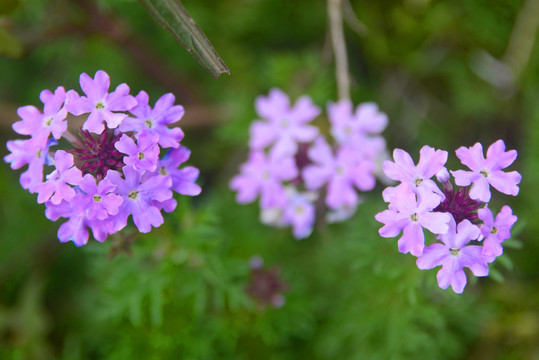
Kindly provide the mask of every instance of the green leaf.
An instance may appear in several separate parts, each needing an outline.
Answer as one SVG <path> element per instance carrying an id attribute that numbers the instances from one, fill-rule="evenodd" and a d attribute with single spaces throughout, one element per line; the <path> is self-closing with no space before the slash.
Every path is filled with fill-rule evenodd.
<path id="1" fill-rule="evenodd" d="M 214 78 L 218 78 L 223 73 L 231 74 L 229 70 L 217 53 L 205 35 L 184 8 L 179 0 L 139 0 L 141 3 L 154 18 L 159 23 L 172 34 L 177 41 L 181 43 L 184 48 L 195 57 L 195 58 L 205 69 L 209 71 Z"/>

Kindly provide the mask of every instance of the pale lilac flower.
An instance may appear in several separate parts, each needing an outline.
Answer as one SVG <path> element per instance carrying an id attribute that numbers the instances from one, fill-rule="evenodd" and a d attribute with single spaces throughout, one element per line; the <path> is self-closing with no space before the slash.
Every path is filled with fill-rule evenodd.
<path id="1" fill-rule="evenodd" d="M 324 139 L 320 136 L 308 152 L 309 157 L 314 164 L 306 166 L 303 171 L 302 175 L 308 190 L 315 190 L 327 184 L 328 188 L 327 192 L 326 203 L 330 208 L 335 209 L 345 206 L 352 207 L 356 206 L 358 200 L 358 196 L 354 186 L 363 191 L 372 190 L 375 185 L 375 179 L 372 173 L 374 169 L 374 162 L 359 157 L 352 149 L 344 147 L 339 148 L 335 156 L 330 147 Z"/>
<path id="2" fill-rule="evenodd" d="M 478 210 L 479 219 L 483 221 L 483 225 L 481 228 L 481 234 L 484 239 L 483 244 L 483 253 L 488 256 L 492 256 L 496 257 L 501 255 L 503 252 L 503 246 L 500 244 L 511 237 L 510 230 L 517 220 L 516 216 L 512 214 L 512 209 L 508 206 L 504 206 L 494 219 L 492 212 L 487 207 Z"/>
<path id="3" fill-rule="evenodd" d="M 240 203 L 248 203 L 253 201 L 260 195 L 262 208 L 266 208 L 276 206 L 283 206 L 286 202 L 286 196 L 281 181 L 291 180 L 297 177 L 298 173 L 293 157 L 280 158 L 273 154 L 268 157 L 262 151 L 254 151 L 250 153 L 248 161 L 240 166 L 240 173 L 230 180 L 230 188 L 238 192 L 236 196 L 236 201 Z"/>
<path id="4" fill-rule="evenodd" d="M 378 106 L 374 103 L 364 103 L 357 106 L 355 113 L 353 111 L 353 103 L 349 100 L 342 100 L 336 103 L 332 103 L 328 104 L 328 115 L 331 126 L 330 132 L 339 144 L 351 147 L 372 159 L 378 157 L 380 153 L 384 151 L 386 145 L 383 137 L 377 135 L 381 133 L 387 125 L 388 121 L 387 116 L 378 110 Z"/>
<path id="5" fill-rule="evenodd" d="M 424 196 L 418 201 L 416 195 L 408 188 L 404 188 L 394 195 L 391 208 L 376 214 L 375 219 L 385 225 L 379 231 L 380 235 L 387 238 L 396 236 L 403 230 L 403 234 L 398 243 L 399 252 L 406 253 L 410 252 L 413 256 L 420 256 L 423 252 L 425 241 L 423 227 L 435 234 L 445 234 L 448 230 L 448 223 L 452 218 L 450 214 L 434 212 L 433 210 L 441 203 L 441 197 L 433 193 Z"/>
<path id="6" fill-rule="evenodd" d="M 486 160 L 484 157 L 482 145 L 478 142 L 471 148 L 462 147 L 456 150 L 457 158 L 472 171 L 466 171 L 462 170 L 452 171 L 456 184 L 460 186 L 467 186 L 473 183 L 470 193 L 471 198 L 485 202 L 489 201 L 491 196 L 490 189 L 490 185 L 502 193 L 515 196 L 519 191 L 518 185 L 521 180 L 521 176 L 517 171 L 513 171 L 506 173 L 501 170 L 511 165 L 517 157 L 517 151 L 513 150 L 505 151 L 505 145 L 503 140 L 498 140 L 488 148 Z"/>
<path id="7" fill-rule="evenodd" d="M 298 149 L 298 143 L 302 143 L 309 142 L 315 139 L 319 132 L 318 128 L 307 124 L 320 114 L 320 109 L 313 104 L 312 100 L 308 97 L 304 96 L 297 100 L 296 104 L 292 108 L 287 95 L 278 89 L 272 89 L 267 97 L 261 96 L 257 98 L 255 106 L 259 116 L 266 120 L 255 121 L 251 126 L 250 131 L 251 137 L 249 143 L 250 147 L 254 150 L 261 150 L 273 143 L 272 151 L 278 156 L 287 156 L 294 155 Z"/>
<path id="8" fill-rule="evenodd" d="M 96 179 L 90 174 L 86 174 L 80 183 L 79 187 L 84 193 L 79 194 L 72 202 L 72 205 L 75 211 L 85 213 L 88 220 L 104 220 L 111 215 L 115 215 L 119 212 L 119 208 L 123 201 L 122 197 L 114 193 L 116 186 L 106 177 L 97 184 L 96 183 Z"/>
<path id="9" fill-rule="evenodd" d="M 487 264 L 493 260 L 482 253 L 482 247 L 474 245 L 467 245 L 470 241 L 475 240 L 479 237 L 480 231 L 478 227 L 474 225 L 468 220 L 464 220 L 457 226 L 452 218 L 451 220 L 448 232 L 438 237 L 444 244 L 437 243 L 428 246 L 417 260 L 417 266 L 422 270 L 434 268 L 441 265 L 442 267 L 437 274 L 438 283 L 441 289 L 447 289 L 450 285 L 455 293 L 462 293 L 467 281 L 463 268 L 468 266 L 475 276 L 487 276 L 489 271 Z"/>
<path id="10" fill-rule="evenodd" d="M 443 197 L 437 185 L 430 179 L 443 168 L 447 160 L 448 153 L 446 151 L 436 150 L 429 146 L 424 146 L 420 151 L 420 160 L 416 166 L 408 153 L 400 149 L 395 149 L 393 153 L 394 161 L 385 161 L 383 165 L 383 169 L 385 173 L 390 179 L 402 182 L 404 185 L 409 187 L 412 191 L 420 196 L 428 195 L 431 193 L 436 193 Z"/>
<path id="11" fill-rule="evenodd" d="M 75 190 L 67 184 L 75 185 L 79 185 L 82 179 L 82 174 L 80 170 L 74 166 L 74 160 L 72 155 L 58 149 L 55 154 L 54 164 L 55 168 L 53 172 L 46 176 L 46 181 L 32 187 L 31 191 L 38 193 L 38 203 L 43 203 L 50 199 L 51 203 L 55 205 L 60 204 L 64 200 L 70 201 L 75 195 Z"/>
<path id="12" fill-rule="evenodd" d="M 14 123 L 12 128 L 19 134 L 24 135 L 41 136 L 48 137 L 51 132 L 56 139 L 60 138 L 67 128 L 67 121 L 65 121 L 67 115 L 67 111 L 64 107 L 64 103 L 66 96 L 64 88 L 60 86 L 55 90 L 54 94 L 47 90 L 43 90 L 39 96 L 44 105 L 44 109 L 42 114 L 35 106 L 23 106 L 18 109 L 17 113 L 22 120 Z"/>
<path id="13" fill-rule="evenodd" d="M 83 125 L 83 129 L 100 135 L 106 129 L 102 121 L 105 121 L 108 128 L 112 129 L 117 128 L 120 123 L 128 116 L 121 111 L 128 111 L 138 104 L 133 96 L 129 95 L 129 88 L 125 83 L 118 86 L 113 92 L 109 93 L 110 81 L 110 76 L 105 72 L 100 70 L 96 72 L 94 79 L 85 73 L 81 74 L 80 79 L 80 85 L 86 96 L 81 96 L 73 90 L 68 91 L 67 96 L 67 102 L 66 106 L 69 112 L 78 115 L 89 113 L 88 118 Z"/>
<path id="14" fill-rule="evenodd" d="M 136 97 L 137 105 L 129 111 L 136 117 L 127 117 L 120 125 L 120 130 L 124 132 L 128 131 L 145 132 L 157 135 L 159 144 L 164 148 L 172 147 L 176 148 L 184 136 L 183 132 L 179 127 L 169 128 L 167 126 L 180 120 L 184 114 L 184 108 L 180 105 L 174 105 L 175 98 L 173 94 L 169 93 L 164 95 L 156 101 L 153 110 L 149 104 L 149 96 L 145 91 L 141 91 Z"/>
<path id="15" fill-rule="evenodd" d="M 317 197 L 315 193 L 307 192 L 298 192 L 292 188 L 288 188 L 287 193 L 288 201 L 282 212 L 282 224 L 292 226 L 292 230 L 293 234 L 296 239 L 302 239 L 308 237 L 312 232 L 315 219 L 315 209 L 314 202 Z"/>
<path id="16" fill-rule="evenodd" d="M 140 173 L 131 166 L 123 166 L 123 177 L 119 172 L 110 170 L 108 174 L 108 178 L 113 184 L 117 186 L 115 192 L 123 197 L 123 201 L 119 213 L 114 217 L 119 227 L 123 228 L 127 223 L 128 216 L 132 215 L 135 224 L 140 232 L 146 233 L 150 231 L 152 226 L 157 227 L 163 224 L 164 220 L 159 208 L 152 204 L 152 201 L 164 202 L 172 198 L 172 192 L 170 189 L 173 181 L 169 177 L 158 175 L 143 179 Z"/>
<path id="17" fill-rule="evenodd" d="M 114 145 L 117 150 L 127 155 L 123 157 L 123 163 L 126 165 L 131 165 L 137 170 L 147 170 L 151 172 L 155 171 L 159 157 L 160 150 L 157 142 L 160 137 L 156 134 L 152 134 L 148 132 L 142 132 L 137 139 L 137 143 L 129 136 L 124 134 Z"/>

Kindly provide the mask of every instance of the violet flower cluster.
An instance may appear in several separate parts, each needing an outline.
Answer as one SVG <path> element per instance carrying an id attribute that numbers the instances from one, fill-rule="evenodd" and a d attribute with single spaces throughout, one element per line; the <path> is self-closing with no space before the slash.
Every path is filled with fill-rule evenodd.
<path id="1" fill-rule="evenodd" d="M 328 104 L 328 115 L 333 143 L 329 143 L 312 121 L 320 115 L 321 111 L 308 96 L 302 96 L 292 105 L 287 95 L 278 89 L 272 89 L 268 95 L 256 98 L 255 107 L 260 119 L 253 122 L 250 128 L 249 153 L 248 161 L 241 165 L 239 174 L 230 180 L 230 187 L 237 192 L 236 199 L 238 203 L 250 203 L 260 198 L 261 222 L 275 226 L 291 226 L 294 237 L 298 239 L 308 237 L 312 232 L 316 214 L 326 212 L 326 217 L 329 222 L 341 221 L 353 215 L 361 199 L 357 191 L 371 191 L 375 185 L 375 164 L 385 151 L 385 140 L 380 134 L 388 124 L 387 116 L 379 111 L 377 105 L 370 103 L 361 104 L 354 109 L 353 104 L 349 101 Z"/>
<path id="2" fill-rule="evenodd" d="M 509 206 L 503 206 L 495 217 L 489 206 L 491 195 L 491 187 L 502 193 L 514 196 L 518 195 L 521 176 L 517 171 L 506 172 L 502 170 L 514 163 L 517 156 L 517 150 L 506 151 L 504 141 L 498 140 L 489 147 L 485 159 L 481 143 L 477 143 L 470 148 L 462 147 L 456 150 L 456 155 L 469 170 L 448 171 L 445 167 L 448 152 L 425 146 L 421 149 L 419 162 L 415 165 L 410 155 L 401 149 L 395 149 L 393 155 L 394 161 L 384 161 L 383 170 L 388 177 L 401 183 L 397 186 L 386 188 L 383 193 L 384 202 L 389 203 L 388 209 L 376 214 L 375 219 L 385 225 L 378 231 L 382 237 L 395 237 L 402 233 L 398 241 L 398 251 L 416 256 L 418 269 L 431 269 L 438 266 L 443 266 L 436 275 L 440 288 L 445 289 L 451 286 L 456 293 L 462 293 L 467 281 L 463 267 L 468 267 L 475 276 L 487 276 L 489 272 L 488 264 L 503 253 L 502 243 L 510 237 L 510 232 L 517 219 Z M 424 229 L 434 234 L 439 241 L 426 246 Z M 450 182 L 450 173 L 453 175 L 455 186 Z M 434 182 L 433 177 L 441 184 L 441 188 Z"/>
<path id="3" fill-rule="evenodd" d="M 86 244 L 91 230 L 95 239 L 101 241 L 127 226 L 129 215 L 140 232 L 147 233 L 154 227 L 162 225 L 164 221 L 161 211 L 170 212 L 178 206 L 172 192 L 192 196 L 198 195 L 202 190 L 195 182 L 199 174 L 198 169 L 190 166 L 179 168 L 190 157 L 190 151 L 179 143 L 185 136 L 180 128 L 168 126 L 180 120 L 185 112 L 181 105 L 174 105 L 175 97 L 171 94 L 165 94 L 151 107 L 148 94 L 141 90 L 137 96 L 130 95 L 129 85 L 121 84 L 110 92 L 110 77 L 105 71 L 97 71 L 94 78 L 84 73 L 80 77 L 80 84 L 84 95 L 80 95 L 74 90 L 66 91 L 61 85 L 53 92 L 46 90 L 41 92 L 40 99 L 44 105 L 43 112 L 33 106 L 24 106 L 17 109 L 21 120 L 14 123 L 13 128 L 17 134 L 31 136 L 27 139 L 7 141 L 7 147 L 10 152 L 4 159 L 14 170 L 29 166 L 21 175 L 20 182 L 23 188 L 37 195 L 37 203 L 44 203 L 46 217 L 53 221 L 63 218 L 68 219 L 59 228 L 58 237 L 61 242 L 73 241 L 77 246 Z M 78 116 L 84 115 L 86 120 L 76 136 L 68 130 L 67 117 L 68 113 Z"/>

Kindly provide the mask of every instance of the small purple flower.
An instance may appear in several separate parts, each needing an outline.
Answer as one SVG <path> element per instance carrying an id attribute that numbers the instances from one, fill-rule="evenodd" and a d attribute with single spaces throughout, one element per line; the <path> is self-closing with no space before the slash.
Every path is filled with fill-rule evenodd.
<path id="1" fill-rule="evenodd" d="M 152 134 L 148 132 L 143 132 L 138 136 L 137 143 L 130 137 L 124 134 L 114 145 L 117 150 L 127 155 L 123 157 L 123 163 L 126 165 L 131 165 L 137 170 L 147 170 L 151 172 L 156 170 L 160 150 L 157 142 L 160 137 L 156 134 Z"/>
<path id="2" fill-rule="evenodd" d="M 180 105 L 174 105 L 175 98 L 173 94 L 169 93 L 162 96 L 155 104 L 153 110 L 149 104 L 149 97 L 146 92 L 142 91 L 136 96 L 137 105 L 129 111 L 136 117 L 127 117 L 120 125 L 120 130 L 124 132 L 129 131 L 135 131 L 139 133 L 145 132 L 157 135 L 159 144 L 164 148 L 172 147 L 177 148 L 184 135 L 183 131 L 179 127 L 169 128 L 167 126 L 180 120 L 184 114 L 184 108 Z"/>
<path id="3" fill-rule="evenodd" d="M 65 120 L 67 116 L 67 110 L 63 107 L 66 96 L 64 88 L 60 86 L 55 90 L 54 94 L 47 90 L 43 90 L 39 96 L 44 105 L 44 110 L 42 114 L 35 106 L 23 106 L 18 109 L 17 113 L 22 120 L 14 123 L 13 128 L 18 134 L 25 135 L 33 135 L 31 136 L 41 135 L 48 137 L 51 132 L 56 139 L 60 138 L 67 128 L 67 123 Z"/>
<path id="4" fill-rule="evenodd" d="M 103 119 L 111 130 L 115 128 L 128 116 L 126 114 L 117 112 L 128 111 L 137 105 L 137 101 L 133 96 L 129 95 L 129 88 L 125 83 L 118 86 L 113 92 L 109 93 L 110 81 L 110 76 L 105 72 L 101 70 L 96 72 L 94 79 L 85 73 L 81 74 L 80 79 L 80 85 L 86 96 L 81 96 L 72 89 L 67 94 L 67 110 L 75 115 L 90 114 L 84 124 L 83 129 L 100 135 L 105 129 L 103 123 Z"/>
<path id="5" fill-rule="evenodd" d="M 313 202 L 316 195 L 311 193 L 299 193 L 295 191 L 290 191 L 288 194 L 288 203 L 283 211 L 282 218 L 283 225 L 291 225 L 293 234 L 296 239 L 302 239 L 308 237 L 312 232 L 315 219 L 315 207 Z"/>
<path id="6" fill-rule="evenodd" d="M 248 203 L 254 201 L 260 193 L 261 201 L 261 207 L 266 208 L 275 206 L 282 207 L 286 202 L 286 196 L 281 181 L 291 180 L 297 177 L 298 173 L 295 163 L 294 158 L 290 157 L 281 158 L 272 153 L 268 158 L 263 151 L 254 151 L 250 153 L 248 161 L 240 166 L 240 173 L 230 180 L 230 188 L 238 192 L 235 200 L 240 203 Z"/>
<path id="7" fill-rule="evenodd" d="M 312 101 L 307 95 L 300 98 L 293 107 L 290 107 L 288 96 L 279 89 L 272 89 L 267 97 L 261 96 L 257 98 L 255 106 L 259 115 L 268 121 L 256 121 L 251 125 L 250 132 L 251 136 L 249 144 L 253 150 L 261 150 L 273 143 L 273 150 L 277 156 L 285 156 L 294 155 L 298 149 L 298 142 L 301 143 L 309 142 L 315 139 L 318 134 L 318 128 L 307 124 L 320 114 L 320 109 L 312 103 Z"/>
<path id="8" fill-rule="evenodd" d="M 487 207 L 478 210 L 479 219 L 481 219 L 484 223 L 481 229 L 481 233 L 484 239 L 483 244 L 483 254 L 496 257 L 501 255 L 503 252 L 503 246 L 500 244 L 511 237 L 510 232 L 512 227 L 517 220 L 516 216 L 512 214 L 512 209 L 508 206 L 504 206 L 498 214 L 495 220 L 491 211 Z"/>
<path id="9" fill-rule="evenodd" d="M 154 205 L 152 201 L 164 202 L 172 198 L 172 192 L 170 189 L 173 181 L 169 177 L 158 175 L 143 179 L 138 171 L 131 166 L 124 166 L 122 170 L 125 180 L 118 171 L 109 171 L 108 176 L 109 180 L 117 186 L 115 192 L 123 197 L 123 201 L 118 214 L 115 218 L 118 227 L 122 228 L 126 226 L 128 217 L 131 213 L 134 222 L 140 232 L 146 233 L 150 231 L 152 226 L 157 227 L 163 224 L 164 220 L 159 208 Z"/>
<path id="10" fill-rule="evenodd" d="M 396 236 L 403 230 L 403 234 L 398 243 L 399 252 L 406 253 L 410 252 L 413 256 L 418 256 L 422 255 L 425 243 L 423 227 L 436 234 L 445 234 L 448 230 L 448 223 L 452 218 L 450 214 L 434 212 L 432 210 L 440 204 L 441 198 L 437 194 L 431 193 L 422 197 L 418 203 L 416 196 L 408 187 L 403 187 L 400 191 L 396 192 L 393 198 L 390 209 L 381 212 L 375 215 L 375 219 L 385 225 L 379 231 L 380 235 L 387 238 Z"/>
<path id="11" fill-rule="evenodd" d="M 420 160 L 416 166 L 408 153 L 400 149 L 395 149 L 393 155 L 395 162 L 389 161 L 385 161 L 383 165 L 383 170 L 388 177 L 393 180 L 399 181 L 408 186 L 417 194 L 421 196 L 436 193 L 443 197 L 437 185 L 430 179 L 443 168 L 447 160 L 448 155 L 446 151 L 438 150 L 428 146 L 424 146 L 420 151 Z"/>
<path id="12" fill-rule="evenodd" d="M 55 205 L 59 204 L 64 200 L 70 201 L 75 195 L 75 190 L 67 184 L 75 185 L 79 185 L 82 179 L 82 174 L 80 170 L 74 166 L 73 156 L 59 149 L 55 154 L 55 158 L 54 165 L 56 169 L 53 172 L 46 176 L 46 182 L 38 184 L 32 187 L 31 191 L 38 193 L 38 203 L 43 203 L 50 199 L 51 203 Z"/>
<path id="13" fill-rule="evenodd" d="M 349 100 L 342 100 L 336 103 L 332 103 L 328 104 L 328 115 L 331 126 L 331 133 L 338 143 L 351 147 L 363 153 L 369 158 L 374 159 L 385 149 L 385 141 L 383 137 L 377 135 L 383 131 L 387 125 L 388 121 L 387 116 L 383 113 L 379 112 L 377 104 L 371 103 L 364 103 L 357 106 L 355 113 L 353 113 L 353 103 Z"/>
<path id="14" fill-rule="evenodd" d="M 110 216 L 108 215 L 115 215 L 119 212 L 119 208 L 123 201 L 122 197 L 114 193 L 116 186 L 107 177 L 96 184 L 96 180 L 91 174 L 86 174 L 80 183 L 79 187 L 85 193 L 77 195 L 77 196 L 72 203 L 74 210 L 86 214 L 88 220 L 104 220 Z"/>
<path id="15" fill-rule="evenodd" d="M 23 188 L 28 190 L 33 193 L 33 189 L 35 185 L 42 183 L 43 179 L 43 166 L 50 161 L 48 153 L 49 147 L 55 143 L 54 141 L 49 139 L 41 133 L 27 140 L 16 140 L 7 142 L 7 148 L 12 152 L 4 157 L 5 162 L 11 163 L 11 169 L 18 169 L 27 164 L 29 165 L 27 170 L 21 174 L 20 181 Z"/>
<path id="16" fill-rule="evenodd" d="M 314 163 L 304 168 L 302 176 L 305 181 L 307 189 L 312 190 L 318 189 L 327 183 L 328 185 L 326 203 L 330 208 L 335 209 L 345 206 L 351 207 L 355 207 L 358 201 L 358 196 L 354 188 L 354 186 L 363 191 L 372 190 L 375 185 L 375 179 L 372 173 L 374 169 L 374 162 L 362 158 L 352 149 L 344 147 L 338 149 L 336 157 L 324 138 L 320 137 L 315 142 L 308 152 L 309 157 Z"/>
<path id="17" fill-rule="evenodd" d="M 475 276 L 487 276 L 489 272 L 488 263 L 492 261 L 490 257 L 483 255 L 481 246 L 472 245 L 466 246 L 471 240 L 476 240 L 480 234 L 479 228 L 466 219 L 456 226 L 455 221 L 451 219 L 448 232 L 438 237 L 444 244 L 437 243 L 428 246 L 417 260 L 417 265 L 421 270 L 430 269 L 440 265 L 443 267 L 437 273 L 438 283 L 441 289 L 447 289 L 450 285 L 455 293 L 462 293 L 467 281 L 463 268 L 468 266 Z"/>
<path id="18" fill-rule="evenodd" d="M 201 187 L 195 183 L 199 175 L 199 171 L 197 168 L 190 166 L 184 167 L 180 169 L 180 165 L 188 160 L 190 156 L 190 150 L 183 146 L 174 149 L 170 149 L 159 162 L 158 167 L 158 174 L 166 176 L 170 176 L 172 180 L 172 189 L 182 195 L 195 196 L 201 194 Z"/>
<path id="19" fill-rule="evenodd" d="M 517 157 L 517 150 L 505 151 L 505 145 L 503 140 L 498 140 L 488 148 L 486 160 L 484 157 L 482 145 L 478 142 L 471 148 L 462 147 L 456 150 L 457 158 L 472 171 L 466 171 L 462 170 L 452 171 L 456 184 L 460 186 L 466 186 L 473 184 L 470 191 L 470 198 L 487 203 L 491 198 L 490 185 L 499 191 L 505 194 L 516 196 L 519 191 L 518 185 L 521 180 L 521 176 L 517 171 L 513 171 L 506 173 L 501 170 L 511 165 Z"/>

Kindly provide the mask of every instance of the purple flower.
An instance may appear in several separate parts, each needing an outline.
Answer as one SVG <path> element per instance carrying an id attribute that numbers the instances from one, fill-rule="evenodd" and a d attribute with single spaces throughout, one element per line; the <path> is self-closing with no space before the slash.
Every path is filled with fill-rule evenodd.
<path id="1" fill-rule="evenodd" d="M 23 106 L 18 109 L 17 113 L 22 120 L 14 123 L 12 128 L 19 134 L 24 135 L 41 136 L 48 137 L 51 132 L 56 139 L 60 138 L 67 128 L 67 123 L 65 120 L 67 116 L 67 110 L 63 107 L 66 96 L 64 88 L 60 86 L 55 90 L 54 94 L 47 90 L 43 90 L 39 96 L 44 105 L 44 110 L 42 114 L 35 106 Z"/>
<path id="2" fill-rule="evenodd" d="M 353 103 L 349 100 L 342 100 L 336 103 L 332 103 L 328 104 L 328 115 L 331 126 L 331 133 L 338 143 L 349 146 L 362 153 L 369 158 L 374 159 L 385 149 L 385 140 L 380 136 L 376 136 L 384 130 L 388 122 L 387 116 L 383 113 L 379 112 L 377 104 L 371 103 L 364 103 L 357 106 L 355 113 L 353 113 Z"/>
<path id="3" fill-rule="evenodd" d="M 437 185 L 430 179 L 443 168 L 447 160 L 448 155 L 446 151 L 438 150 L 428 146 L 424 146 L 420 151 L 420 160 L 416 166 L 408 153 L 400 149 L 395 149 L 393 153 L 394 162 L 388 160 L 383 163 L 383 169 L 385 173 L 390 179 L 402 182 L 405 186 L 409 186 L 413 192 L 421 196 L 436 193 L 443 197 Z"/>
<path id="4" fill-rule="evenodd" d="M 129 111 L 136 117 L 127 117 L 120 125 L 120 130 L 125 132 L 128 131 L 136 131 L 140 133 L 145 132 L 157 135 L 159 144 L 164 148 L 172 147 L 177 148 L 184 135 L 183 131 L 177 127 L 171 129 L 166 126 L 172 124 L 180 120 L 184 114 L 184 108 L 180 105 L 174 105 L 175 98 L 173 94 L 169 93 L 162 96 L 155 104 L 153 110 L 149 104 L 149 97 L 146 92 L 142 91 L 136 96 L 137 105 Z"/>
<path id="5" fill-rule="evenodd" d="M 172 190 L 173 190 L 183 195 L 194 196 L 201 194 L 201 187 L 195 183 L 199 175 L 199 171 L 197 168 L 190 166 L 179 168 L 180 165 L 188 160 L 190 156 L 190 150 L 183 146 L 174 149 L 170 149 L 159 162 L 158 167 L 158 174 L 166 176 L 170 176 L 172 180 Z"/>
<path id="6" fill-rule="evenodd" d="M 248 161 L 240 166 L 240 173 L 230 180 L 230 188 L 238 192 L 235 200 L 240 203 L 248 203 L 254 201 L 260 193 L 261 201 L 261 207 L 266 208 L 275 206 L 282 207 L 286 202 L 286 196 L 281 181 L 291 180 L 297 177 L 298 173 L 293 157 L 280 158 L 273 153 L 267 158 L 264 152 L 258 151 L 254 151 L 250 153 Z"/>
<path id="7" fill-rule="evenodd" d="M 501 255 L 503 252 L 503 248 L 500 244 L 511 237 L 510 232 L 512 227 L 517 220 L 516 216 L 512 214 L 512 209 L 508 206 L 504 206 L 498 214 L 495 220 L 491 211 L 487 207 L 478 210 L 478 216 L 484 223 L 481 229 L 481 233 L 484 239 L 483 244 L 483 254 L 496 257 Z"/>
<path id="8" fill-rule="evenodd" d="M 146 233 L 150 231 L 152 226 L 157 227 L 163 224 L 164 220 L 159 208 L 154 205 L 152 201 L 164 202 L 172 198 L 172 192 L 170 189 L 173 181 L 169 177 L 158 175 L 143 179 L 139 171 L 130 166 L 126 166 L 122 169 L 125 180 L 118 171 L 109 171 L 108 176 L 109 180 L 117 186 L 115 192 L 123 197 L 123 201 L 118 214 L 115 218 L 118 227 L 122 228 L 126 226 L 128 217 L 131 213 L 134 222 L 140 232 Z"/>
<path id="9" fill-rule="evenodd" d="M 64 200 L 71 200 L 75 195 L 75 190 L 67 184 L 75 185 L 79 185 L 82 179 L 82 174 L 80 170 L 74 166 L 73 156 L 59 149 L 55 154 L 55 158 L 54 165 L 56 169 L 53 172 L 46 176 L 46 182 L 33 186 L 31 190 L 38 193 L 38 203 L 43 203 L 50 199 L 51 203 L 55 205 L 59 204 Z"/>
<path id="10" fill-rule="evenodd" d="M 308 237 L 312 232 L 315 219 L 315 207 L 313 202 L 316 197 L 316 195 L 312 193 L 299 193 L 293 190 L 288 192 L 288 202 L 283 211 L 282 218 L 283 225 L 291 225 L 293 234 L 296 239 L 302 239 Z"/>
<path id="11" fill-rule="evenodd" d="M 123 113 L 118 113 L 118 111 L 128 111 L 137 105 L 137 101 L 133 96 L 129 95 L 129 87 L 125 84 L 120 84 L 113 92 L 109 93 L 110 81 L 110 76 L 105 72 L 101 70 L 96 72 L 94 79 L 85 73 L 81 74 L 80 79 L 80 85 L 86 96 L 81 96 L 72 89 L 67 94 L 67 110 L 75 115 L 90 114 L 84 124 L 83 129 L 100 135 L 105 129 L 103 123 L 103 119 L 111 130 L 115 128 L 128 116 Z"/>
<path id="12" fill-rule="evenodd" d="M 480 234 L 479 228 L 466 219 L 456 226 L 455 221 L 451 219 L 448 232 L 438 237 L 444 244 L 437 243 L 428 246 L 417 260 L 417 265 L 421 270 L 430 269 L 440 265 L 443 267 L 437 273 L 438 283 L 441 289 L 447 289 L 450 285 L 455 293 L 462 293 L 467 281 L 463 268 L 468 266 L 475 276 L 487 276 L 489 271 L 487 264 L 493 260 L 482 253 L 482 247 L 474 245 L 465 246 L 472 240 L 476 240 Z"/>
<path id="13" fill-rule="evenodd" d="M 79 195 L 72 201 L 72 205 L 75 210 L 86 214 L 88 220 L 104 220 L 110 216 L 108 215 L 115 215 L 119 212 L 119 208 L 123 201 L 122 197 L 114 193 L 116 186 L 107 177 L 96 184 L 96 180 L 91 174 L 86 174 L 80 183 L 80 189 L 85 192 Z"/>
<path id="14" fill-rule="evenodd" d="M 160 137 L 156 134 L 152 134 L 148 132 L 143 132 L 138 136 L 137 143 L 130 137 L 124 134 L 114 145 L 117 150 L 127 155 L 123 157 L 123 163 L 126 165 L 131 165 L 137 170 L 147 170 L 151 172 L 156 170 L 160 150 L 157 142 Z"/>
<path id="15" fill-rule="evenodd" d="M 302 175 L 308 190 L 315 190 L 328 183 L 326 203 L 330 208 L 335 209 L 345 206 L 354 208 L 358 201 L 358 196 L 354 188 L 354 186 L 361 190 L 365 191 L 373 189 L 375 185 L 375 179 L 372 173 L 374 169 L 374 162 L 361 158 L 354 150 L 344 147 L 339 148 L 335 156 L 324 138 L 320 137 L 315 142 L 308 152 L 309 158 L 315 163 L 305 167 Z"/>
<path id="16" fill-rule="evenodd" d="M 251 126 L 250 130 L 251 136 L 249 144 L 253 150 L 261 150 L 273 143 L 273 151 L 279 156 L 294 155 L 298 149 L 298 142 L 302 143 L 314 140 L 318 134 L 318 128 L 307 124 L 320 114 L 320 109 L 312 103 L 312 101 L 307 95 L 300 98 L 293 107 L 291 107 L 287 95 L 278 89 L 272 89 L 267 97 L 261 96 L 257 98 L 255 106 L 259 115 L 268 121 L 255 121 Z"/>
<path id="17" fill-rule="evenodd" d="M 4 157 L 5 162 L 11 163 L 11 169 L 18 169 L 27 164 L 29 165 L 27 170 L 21 174 L 20 181 L 23 188 L 32 192 L 35 185 L 42 183 L 43 177 L 43 167 L 49 160 L 48 156 L 49 146 L 53 145 L 54 141 L 50 140 L 42 133 L 26 140 L 16 140 L 7 142 L 7 149 L 12 152 Z"/>
<path id="18" fill-rule="evenodd" d="M 471 148 L 462 147 L 456 150 L 456 154 L 463 164 L 467 166 L 471 171 L 466 171 L 462 170 L 452 171 L 456 184 L 460 186 L 466 186 L 473 184 L 470 191 L 470 197 L 473 199 L 488 202 L 491 196 L 490 189 L 490 185 L 502 193 L 515 196 L 519 191 L 518 185 L 521 180 L 521 175 L 516 171 L 506 173 L 501 170 L 511 165 L 517 157 L 517 150 L 505 151 L 505 145 L 503 140 L 498 140 L 488 148 L 486 160 L 484 157 L 482 145 L 478 142 Z"/>
<path id="19" fill-rule="evenodd" d="M 433 209 L 440 204 L 441 198 L 437 194 L 431 193 L 421 198 L 418 203 L 416 196 L 408 187 L 403 187 L 401 190 L 395 193 L 390 208 L 375 215 L 375 219 L 385 225 L 379 231 L 380 235 L 387 238 L 396 236 L 403 230 L 403 234 L 398 243 L 399 252 L 406 253 L 410 252 L 413 256 L 418 256 L 422 255 L 425 243 L 423 227 L 436 234 L 445 234 L 448 230 L 448 223 L 452 218 L 450 214 L 433 212 Z"/>

